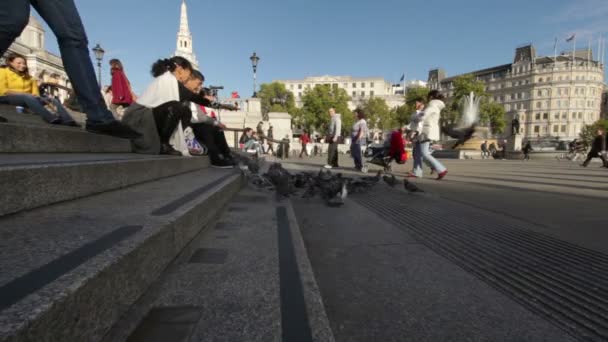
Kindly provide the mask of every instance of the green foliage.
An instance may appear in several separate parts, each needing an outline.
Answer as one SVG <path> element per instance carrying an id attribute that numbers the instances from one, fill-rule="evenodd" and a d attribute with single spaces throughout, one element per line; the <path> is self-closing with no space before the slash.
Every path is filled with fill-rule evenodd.
<path id="1" fill-rule="evenodd" d="M 411 115 L 412 115 L 413 111 L 407 104 L 405 104 L 392 109 L 391 110 L 391 117 L 393 118 L 395 125 L 400 127 L 409 124 Z"/>
<path id="2" fill-rule="evenodd" d="M 469 96 L 472 91 L 476 97 L 481 97 L 480 106 L 480 124 L 490 126 L 492 133 L 496 134 L 504 132 L 506 125 L 504 108 L 501 104 L 490 102 L 485 88 L 485 84 L 481 81 L 476 80 L 473 75 L 468 74 L 457 77 L 453 83 L 453 96 L 450 103 L 446 104 L 446 108 L 442 112 L 442 121 L 447 122 L 454 123 L 459 121 L 462 115 L 463 110 L 462 106 L 465 96 Z"/>
<path id="3" fill-rule="evenodd" d="M 344 89 L 337 88 L 333 88 L 327 85 L 318 85 L 311 89 L 306 89 L 302 97 L 303 107 L 293 115 L 294 123 L 307 129 L 314 128 L 323 133 L 327 130 L 330 120 L 330 116 L 328 112 L 331 107 L 335 108 L 336 112 L 341 114 L 342 120 L 342 128 L 344 132 L 349 133 L 354 121 L 353 114 L 348 108 L 348 102 L 350 98 Z"/>
<path id="4" fill-rule="evenodd" d="M 369 128 L 377 128 L 383 130 L 387 129 L 392 128 L 395 123 L 394 117 L 392 116 L 392 112 L 383 98 L 374 97 L 370 97 L 362 103 L 361 107 L 366 115 L 366 119 Z"/>
<path id="5" fill-rule="evenodd" d="M 608 120 L 604 119 L 601 119 L 590 125 L 585 125 L 582 129 L 580 135 L 580 139 L 588 146 L 590 146 L 597 134 L 597 129 L 601 127 L 608 131 Z"/>
<path id="6" fill-rule="evenodd" d="M 262 84 L 258 93 L 258 97 L 261 101 L 262 113 L 266 119 L 268 112 L 286 112 L 293 115 L 296 111 L 295 102 L 292 92 L 288 91 L 283 83 L 277 82 Z M 282 104 L 281 100 L 286 100 Z"/>
<path id="7" fill-rule="evenodd" d="M 425 87 L 413 87 L 408 89 L 405 98 L 405 104 L 392 109 L 391 110 L 392 126 L 403 126 L 409 124 L 411 116 L 416 110 L 415 103 L 417 99 L 422 99 L 425 103 L 430 90 Z"/>

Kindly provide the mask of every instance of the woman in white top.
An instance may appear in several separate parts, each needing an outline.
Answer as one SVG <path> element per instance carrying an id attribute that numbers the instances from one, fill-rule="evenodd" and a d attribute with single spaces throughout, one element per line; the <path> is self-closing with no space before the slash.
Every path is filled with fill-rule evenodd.
<path id="1" fill-rule="evenodd" d="M 158 60 L 152 67 L 152 74 L 155 78 L 141 96 L 125 112 L 122 122 L 142 135 L 142 137 L 132 140 L 133 150 L 138 153 L 157 154 L 182 155 L 182 153 L 176 150 L 168 141 L 181 122 L 184 127 L 189 125 L 192 115 L 188 102 L 192 102 L 207 106 L 211 105 L 211 101 L 200 94 L 193 92 L 184 85 L 191 80 L 193 67 L 189 61 L 182 57 L 176 56 L 169 59 Z"/>
<path id="2" fill-rule="evenodd" d="M 445 166 L 432 156 L 429 148 L 432 142 L 440 140 L 440 126 L 439 124 L 441 111 L 446 107 L 443 101 L 442 102 L 443 96 L 438 90 L 432 90 L 428 96 L 428 103 L 424 111 L 422 118 L 422 128 L 419 136 L 421 152 L 423 158 L 438 174 L 437 180 L 441 180 L 447 174 L 447 170 Z"/>
<path id="3" fill-rule="evenodd" d="M 361 145 L 366 143 L 368 131 L 367 124 L 365 118 L 365 112 L 359 108 L 355 110 L 355 114 L 357 119 L 353 126 L 351 136 L 351 155 L 354 160 L 355 168 L 360 172 L 362 168 Z"/>

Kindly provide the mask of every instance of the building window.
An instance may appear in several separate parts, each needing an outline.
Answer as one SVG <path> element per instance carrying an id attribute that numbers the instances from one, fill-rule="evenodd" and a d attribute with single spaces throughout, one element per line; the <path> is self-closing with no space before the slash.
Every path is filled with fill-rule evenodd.
<path id="1" fill-rule="evenodd" d="M 370 91 L 370 96 L 372 96 L 373 97 L 375 93 L 373 92 L 375 91 Z"/>
<path id="2" fill-rule="evenodd" d="M 537 91 L 537 96 L 541 97 L 542 95 L 542 91 L 540 90 Z"/>
<path id="3" fill-rule="evenodd" d="M 365 88 L 365 83 L 362 82 L 361 84 L 361 88 Z"/>
<path id="4" fill-rule="evenodd" d="M 298 97 L 302 97 L 302 93 L 300 91 L 298 94 Z"/>
<path id="5" fill-rule="evenodd" d="M 539 113 L 538 112 L 535 116 L 535 120 L 538 121 L 540 121 L 541 117 L 541 114 Z"/>
<path id="6" fill-rule="evenodd" d="M 558 100 L 557 103 L 557 107 L 560 108 L 561 108 L 561 100 Z"/>
<path id="7" fill-rule="evenodd" d="M 562 125 L 561 128 L 561 132 L 564 133 L 566 132 L 566 125 Z"/>
<path id="8" fill-rule="evenodd" d="M 371 82 L 370 85 L 371 88 L 374 88 L 374 82 Z"/>
<path id="9" fill-rule="evenodd" d="M 539 78 L 538 82 L 541 83 L 543 82 L 543 78 Z"/>
<path id="10" fill-rule="evenodd" d="M 361 97 L 364 97 L 365 95 L 365 91 L 362 91 L 361 93 Z"/>
<path id="11" fill-rule="evenodd" d="M 356 88 L 356 83 L 352 83 L 352 87 L 353 89 Z"/>
<path id="12" fill-rule="evenodd" d="M 543 113 L 543 120 L 548 120 L 548 113 Z"/>
<path id="13" fill-rule="evenodd" d="M 534 133 L 540 133 L 540 126 L 536 125 L 538 126 L 534 126 Z"/>
<path id="14" fill-rule="evenodd" d="M 537 102 L 536 104 L 536 108 L 538 109 L 542 108 L 542 103 L 541 102 Z"/>
<path id="15" fill-rule="evenodd" d="M 554 125 L 553 128 L 553 133 L 558 133 L 559 127 L 560 126 Z"/>
<path id="16" fill-rule="evenodd" d="M 563 112 L 565 113 L 562 113 L 562 120 L 567 120 L 567 113 Z"/>
<path id="17" fill-rule="evenodd" d="M 555 113 L 554 115 L 554 119 L 557 120 L 559 120 L 560 114 L 559 113 Z"/>
<path id="18" fill-rule="evenodd" d="M 298 89 L 301 90 L 302 88 L 302 84 L 298 84 Z"/>
<path id="19" fill-rule="evenodd" d="M 353 91 L 352 93 L 352 97 L 356 97 L 356 91 Z"/>
<path id="20" fill-rule="evenodd" d="M 572 118 L 574 121 L 577 117 L 576 113 L 572 113 Z"/>
<path id="21" fill-rule="evenodd" d="M 579 112 L 578 115 L 578 119 L 581 120 L 582 120 L 582 112 Z"/>

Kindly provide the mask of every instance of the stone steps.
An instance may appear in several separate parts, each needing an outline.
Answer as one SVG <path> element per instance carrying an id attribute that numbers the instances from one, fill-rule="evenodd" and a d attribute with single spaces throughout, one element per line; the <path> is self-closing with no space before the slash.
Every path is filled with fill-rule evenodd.
<path id="1" fill-rule="evenodd" d="M 148 292 L 125 314 L 104 338 L 103 342 L 203 341 L 333 341 L 333 334 L 294 213 L 289 199 L 277 200 L 275 194 L 245 188 L 238 193 L 217 220 L 192 241 L 152 286 Z"/>
<path id="2" fill-rule="evenodd" d="M 0 198 L 0 216 L 63 201 L 69 200 L 175 175 L 208 167 L 209 161 L 207 157 L 195 157 L 191 158 L 129 154 L 103 154 L 0 154 L 0 186 L 4 195 Z"/>
<path id="3" fill-rule="evenodd" d="M 204 169 L 133 186 L 0 217 L 0 341 L 99 341 L 111 327 L 148 288 L 171 262 L 200 231 L 206 227 L 240 188 L 242 183 L 241 175 L 234 170 Z M 173 159 L 148 161 L 150 160 L 130 160 L 123 163 L 158 163 L 158 170 L 178 161 Z M 140 167 L 120 166 L 120 161 L 107 161 L 130 175 L 146 171 Z M 76 171 L 87 169 L 87 163 L 75 163 Z M 63 168 L 71 168 L 70 164 L 57 164 Z M 105 165 L 95 165 L 105 170 Z M 33 185 L 24 185 L 28 190 Z M 194 164 L 201 162 L 187 161 Z"/>

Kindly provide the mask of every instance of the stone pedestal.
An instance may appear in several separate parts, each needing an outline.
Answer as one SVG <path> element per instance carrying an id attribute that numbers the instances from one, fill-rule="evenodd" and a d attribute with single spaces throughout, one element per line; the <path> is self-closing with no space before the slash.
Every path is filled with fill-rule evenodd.
<path id="1" fill-rule="evenodd" d="M 516 152 L 521 151 L 522 147 L 522 145 L 523 135 L 519 134 L 514 134 L 516 135 L 511 135 L 507 140 L 507 151 L 512 152 Z"/>
<path id="2" fill-rule="evenodd" d="M 274 139 L 281 140 L 287 137 L 291 142 L 292 140 L 293 132 L 291 127 L 292 119 L 290 114 L 283 112 L 272 112 L 268 114 L 269 124 L 273 126 Z"/>

